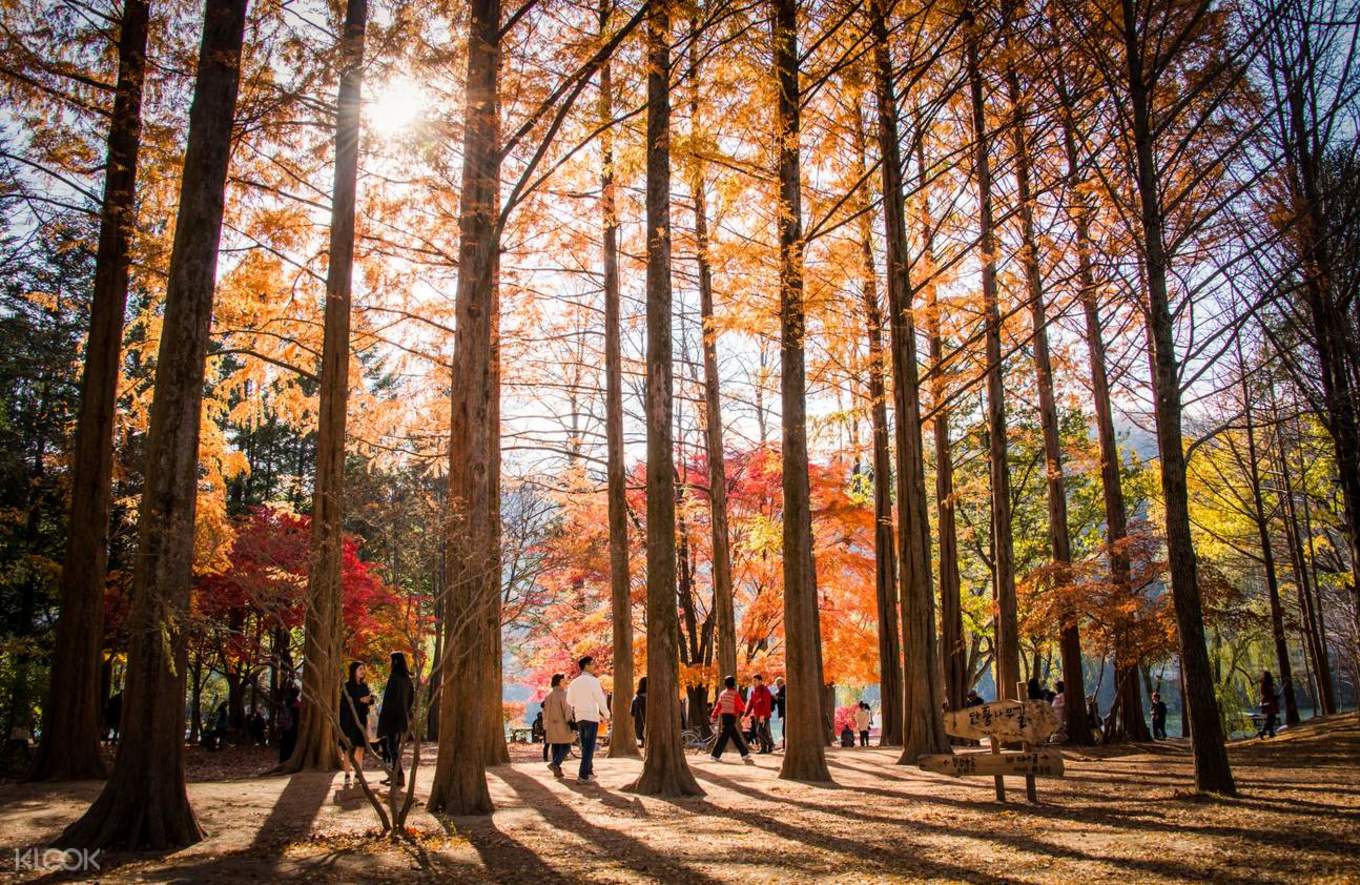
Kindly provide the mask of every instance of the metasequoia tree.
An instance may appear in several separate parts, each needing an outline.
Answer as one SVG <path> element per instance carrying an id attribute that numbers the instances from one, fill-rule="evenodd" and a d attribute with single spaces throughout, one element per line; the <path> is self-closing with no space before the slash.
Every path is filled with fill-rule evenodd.
<path id="1" fill-rule="evenodd" d="M 980 261 L 985 330 L 987 413 L 993 543 L 995 618 L 995 678 L 998 698 L 1016 699 L 1016 687 L 1020 677 L 1019 646 L 1012 523 L 1012 496 L 1008 459 L 1008 444 L 1001 344 L 1002 320 L 1000 312 L 996 269 L 997 247 L 992 195 L 993 187 L 981 57 L 983 29 L 976 3 L 969 10 L 965 36 L 965 53 L 969 88 L 973 143 L 973 176 L 978 196 Z"/>
<path id="2" fill-rule="evenodd" d="M 1007 0 L 1002 25 L 1006 52 L 1005 77 L 1011 109 L 1011 128 L 1021 241 L 1021 261 L 1025 278 L 1033 330 L 1032 345 L 1044 449 L 1050 553 L 1055 566 L 1061 569 L 1072 563 L 1072 544 L 1069 530 L 1067 500 L 1052 362 L 1050 354 L 1046 300 L 1035 226 L 1031 151 L 1027 123 L 1030 107 L 1022 90 L 1016 55 L 1016 4 Z M 1075 612 L 1063 613 L 1060 628 L 1060 647 L 1063 681 L 1070 689 L 1067 700 L 1084 699 L 1084 682 L 1079 627 Z M 1084 703 L 1065 704 L 1067 741 L 1076 745 L 1089 745 L 1092 741 Z"/>
<path id="3" fill-rule="evenodd" d="M 800 98 L 796 0 L 774 0 L 771 25 L 777 98 L 778 180 L 778 214 L 781 366 L 784 599 L 787 692 L 785 753 L 780 778 L 807 781 L 831 781 L 825 758 L 822 717 L 822 667 L 815 567 L 813 559 L 806 423 L 806 386 L 804 352 L 805 316 L 803 297 L 803 240 L 801 216 L 801 170 L 799 158 Z"/>
<path id="4" fill-rule="evenodd" d="M 61 847 L 174 848 L 196 843 L 203 835 L 188 801 L 185 783 L 183 725 L 187 647 L 183 633 L 188 612 L 192 579 L 201 408 L 233 118 L 237 100 L 246 0 L 209 0 L 206 5 L 173 245 L 170 259 L 150 427 L 146 444 L 145 484 L 139 519 L 140 538 L 132 586 L 127 673 L 119 748 L 108 782 L 90 808 L 58 837 Z"/>
<path id="5" fill-rule="evenodd" d="M 1161 186 L 1157 136 L 1180 116 L 1198 112 L 1159 88 L 1178 60 L 1193 47 L 1210 38 L 1209 3 L 1200 1 L 1187 7 L 1158 0 L 1120 0 L 1120 19 L 1110 24 L 1119 47 L 1101 70 L 1115 100 L 1126 107 L 1138 204 L 1137 235 L 1147 299 L 1147 323 L 1153 369 L 1153 390 L 1171 584 L 1185 685 L 1185 700 L 1195 754 L 1196 785 L 1200 790 L 1233 794 L 1235 786 L 1226 751 L 1205 637 L 1197 564 L 1190 527 L 1182 419 L 1181 367 L 1176 347 L 1168 281 L 1169 259 L 1166 244 L 1167 195 Z"/>
<path id="6" fill-rule="evenodd" d="M 935 456 L 936 534 L 939 551 L 939 588 L 941 608 L 940 658 L 944 677 L 944 695 L 952 710 L 962 708 L 966 693 L 971 684 L 968 672 L 963 622 L 954 482 L 954 469 L 950 430 L 950 413 L 941 309 L 939 304 L 935 241 L 935 225 L 930 206 L 929 169 L 927 162 L 924 131 L 920 131 L 916 141 L 920 219 L 923 240 L 922 257 L 926 306 L 925 315 L 929 349 L 933 439 Z"/>
<path id="7" fill-rule="evenodd" d="M 713 608 L 715 617 L 716 655 L 719 681 L 737 672 L 736 630 L 729 541 L 722 410 L 714 309 L 712 269 L 710 261 L 705 172 L 703 159 L 696 140 L 701 129 L 699 92 L 700 64 L 698 45 L 699 22 L 691 18 L 689 41 L 689 76 L 691 85 L 690 120 L 689 186 L 694 205 L 694 230 L 701 317 L 704 379 L 704 429 L 708 468 L 709 498 L 711 509 Z"/>
<path id="8" fill-rule="evenodd" d="M 1248 379 L 1248 371 L 1239 336 L 1235 346 L 1242 398 L 1241 411 L 1246 442 L 1246 457 L 1238 459 L 1245 470 L 1249 496 L 1249 516 L 1257 530 L 1261 553 L 1261 564 L 1265 579 L 1270 613 L 1271 635 L 1275 653 L 1276 671 L 1280 681 L 1280 693 L 1284 702 L 1286 725 L 1298 725 L 1300 720 L 1292 672 L 1292 665 L 1287 645 L 1283 610 L 1269 515 L 1266 507 L 1261 466 L 1266 459 L 1257 442 L 1256 412 L 1253 406 L 1254 392 Z"/>
<path id="9" fill-rule="evenodd" d="M 914 764 L 921 754 L 948 751 L 949 745 L 941 714 L 942 675 L 939 662 L 930 571 L 930 540 L 925 481 L 918 373 L 905 216 L 895 71 L 888 39 L 887 0 L 874 0 L 870 8 L 883 212 L 886 243 L 887 288 L 892 359 L 896 454 L 896 485 L 899 562 L 899 592 L 904 653 L 904 719 L 902 764 Z"/>
<path id="10" fill-rule="evenodd" d="M 1101 290 L 1095 273 L 1096 248 L 1091 231 L 1093 211 L 1085 186 L 1087 167 L 1077 144 L 1086 134 L 1078 130 L 1076 102 L 1066 74 L 1070 61 L 1055 56 L 1053 68 L 1058 101 L 1060 127 L 1070 195 L 1067 211 L 1074 233 L 1077 266 L 1074 281 L 1083 313 L 1093 410 L 1100 453 L 1100 470 L 1105 520 L 1105 536 L 1111 581 L 1128 595 L 1134 595 L 1125 541 L 1128 536 L 1128 519 L 1121 472 L 1122 463 L 1114 423 L 1104 327 L 1100 307 Z M 1121 643 L 1114 644 L 1115 706 L 1107 733 L 1142 741 L 1152 738 L 1142 715 L 1136 669 L 1126 658 Z"/>
<path id="11" fill-rule="evenodd" d="M 499 484 L 498 470 L 499 428 L 495 426 L 499 393 L 493 354 L 501 151 L 497 86 L 502 32 L 499 0 L 473 0 L 469 19 L 456 328 L 449 449 L 449 518 L 445 611 L 445 660 L 441 662 L 439 746 L 429 801 L 430 810 L 453 814 L 487 814 L 493 810 L 485 776 L 486 686 L 494 680 L 496 643 L 492 633 L 499 633 L 499 556 L 496 548 Z"/>
<path id="12" fill-rule="evenodd" d="M 647 486 L 647 673 L 650 702 L 646 709 L 646 753 L 641 776 L 625 789 L 642 794 L 673 797 L 704 794 L 688 768 L 680 736 L 679 706 L 678 641 L 679 629 L 676 603 L 675 507 L 672 428 L 673 403 L 670 184 L 670 4 L 665 0 L 653 0 L 647 11 L 646 234 L 647 238 L 646 301 L 647 351 L 646 370 Z"/>
<path id="13" fill-rule="evenodd" d="M 523 6 L 503 25 L 498 0 L 476 0 L 468 24 L 468 54 L 459 228 L 460 233 L 449 450 L 448 553 L 446 563 L 445 660 L 441 662 L 440 742 L 429 804 L 432 810 L 453 814 L 490 813 L 491 805 L 485 778 L 485 767 L 508 759 L 501 718 L 500 504 L 500 419 L 499 258 L 501 235 L 510 213 L 556 169 L 539 170 L 564 120 L 601 65 L 641 20 L 645 6 L 551 90 L 502 141 L 498 104 L 501 43 L 505 34 L 531 7 Z M 520 145 L 528 146 L 530 155 L 504 198 L 500 191 L 502 160 Z M 527 139 L 547 120 L 536 143 Z"/>
<path id="14" fill-rule="evenodd" d="M 875 575 L 879 645 L 879 682 L 882 701 L 880 746 L 900 746 L 902 742 L 903 710 L 902 652 L 898 618 L 896 536 L 892 513 L 892 465 L 887 416 L 887 397 L 884 378 L 887 365 L 882 338 L 883 322 L 872 242 L 873 236 L 871 207 L 867 185 L 860 209 L 859 238 L 863 265 L 861 291 L 868 356 L 868 392 L 872 431 L 872 451 L 875 531 L 874 535 Z M 864 123 L 858 105 L 851 109 L 858 178 L 866 178 Z"/>
<path id="15" fill-rule="evenodd" d="M 633 683 L 633 628 L 631 614 L 631 585 L 628 555 L 627 509 L 623 433 L 622 368 L 620 333 L 620 284 L 618 262 L 618 224 L 614 165 L 612 65 L 607 60 L 600 69 L 598 110 L 602 128 L 600 198 L 603 232 L 604 337 L 605 341 L 607 484 L 614 694 L 615 712 L 622 712 L 621 699 L 627 699 Z M 614 717 L 608 757 L 638 757 L 637 742 L 631 715 L 619 715 Z M 613 0 L 600 0 L 600 34 L 607 32 Z"/>
<path id="16" fill-rule="evenodd" d="M 1284 161 L 1284 205 L 1270 216 L 1287 225 L 1294 252 L 1291 273 L 1303 278 L 1291 319 L 1316 354 L 1317 373 L 1303 367 L 1286 346 L 1276 348 L 1299 390 L 1309 397 L 1333 440 L 1348 545 L 1356 642 L 1360 644 L 1360 275 L 1354 271 L 1355 234 L 1354 179 L 1354 138 L 1352 122 L 1359 98 L 1353 84 L 1358 48 L 1354 36 L 1354 11 L 1329 0 L 1281 0 L 1277 3 L 1259 3 L 1255 14 L 1265 25 L 1264 68 L 1276 105 L 1268 123 Z M 1348 169 L 1350 188 L 1337 181 L 1336 171 Z M 1360 661 L 1359 645 L 1350 652 Z"/>
<path id="17" fill-rule="evenodd" d="M 332 727 L 333 711 L 340 694 L 340 675 L 343 667 L 342 566 L 345 487 L 344 476 L 347 408 L 349 389 L 350 315 L 355 233 L 355 212 L 367 0 L 347 0 L 341 56 L 325 309 L 312 515 L 312 559 L 308 577 L 308 604 L 306 612 L 302 704 L 297 743 L 292 756 L 281 765 L 282 770 L 334 769 L 339 761 L 336 736 Z"/>
<path id="18" fill-rule="evenodd" d="M 104 188 L 87 345 L 71 467 L 70 507 L 66 553 L 61 572 L 61 602 L 42 737 L 29 777 L 36 780 L 75 780 L 102 777 L 106 770 L 99 750 L 100 682 L 116 398 L 130 270 L 129 246 L 135 219 L 135 186 L 141 138 L 141 106 L 150 10 L 147 0 L 125 0 L 119 20 L 118 70 L 108 134 Z"/>

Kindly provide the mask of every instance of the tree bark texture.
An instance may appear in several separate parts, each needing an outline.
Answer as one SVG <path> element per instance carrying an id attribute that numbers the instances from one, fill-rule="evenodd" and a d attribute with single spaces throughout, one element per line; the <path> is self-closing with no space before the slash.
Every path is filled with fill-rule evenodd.
<path id="1" fill-rule="evenodd" d="M 990 161 L 990 141 L 986 125 L 985 102 L 980 61 L 981 23 L 974 19 L 966 26 L 966 61 L 970 92 L 974 150 L 974 179 L 978 192 L 980 225 L 981 275 L 986 326 L 985 343 L 987 366 L 987 412 L 992 520 L 994 537 L 995 657 L 995 678 L 998 698 L 1016 699 L 1016 686 L 1020 678 L 1018 624 L 1013 541 L 1011 522 L 1011 497 L 1004 388 L 1002 373 L 1001 324 L 996 274 L 996 244 L 992 200 L 992 181 Z"/>
<path id="2" fill-rule="evenodd" d="M 116 400 L 130 264 L 129 251 L 135 219 L 135 189 L 141 137 L 141 108 L 149 24 L 148 0 L 124 0 L 118 44 L 119 65 L 107 145 L 105 189 L 101 212 L 90 320 L 71 466 L 71 496 L 66 550 L 60 580 L 61 603 L 41 742 L 28 777 L 33 780 L 77 780 L 103 777 L 106 772 L 99 746 L 101 704 L 99 676 L 103 644 L 103 611 L 108 542 Z"/>
<path id="3" fill-rule="evenodd" d="M 237 100 L 246 0 L 208 0 L 205 15 L 168 278 L 146 452 L 145 483 L 139 518 L 139 540 L 128 623 L 129 649 L 119 749 L 108 782 L 91 807 L 59 836 L 58 845 L 68 848 L 168 849 L 196 843 L 203 835 L 187 798 L 184 763 L 184 708 L 188 654 L 183 630 L 188 619 L 194 555 L 194 531 L 201 408 L 234 112 Z"/>
<path id="4" fill-rule="evenodd" d="M 609 758 L 637 758 L 639 754 L 632 718 L 623 711 L 630 701 L 634 678 L 633 641 L 623 429 L 620 280 L 618 262 L 618 223 L 614 174 L 613 127 L 601 133 L 601 206 L 603 233 L 607 476 L 614 694 L 611 741 L 608 754 Z M 602 127 L 613 118 L 612 64 L 606 60 L 600 71 L 599 117 Z M 600 0 L 600 35 L 607 32 L 613 4 L 612 0 Z"/>
<path id="5" fill-rule="evenodd" d="M 779 777 L 784 779 L 819 782 L 831 781 L 822 738 L 822 676 L 818 600 L 812 546 L 811 509 L 806 428 L 805 321 L 803 297 L 803 239 L 801 222 L 800 103 L 796 0 L 773 0 L 772 37 L 777 98 L 776 119 L 778 146 L 778 227 L 780 258 L 780 305 L 783 525 L 783 579 L 787 685 L 785 754 Z"/>
<path id="6" fill-rule="evenodd" d="M 660 0 L 649 9 L 647 21 L 647 124 L 646 205 L 648 241 L 646 282 L 647 364 L 646 411 L 647 427 L 647 653 L 648 701 L 646 712 L 646 751 L 641 776 L 625 789 L 641 794 L 672 797 L 704 795 L 688 766 L 680 736 L 679 685 L 679 629 L 676 598 L 675 507 L 672 414 L 673 401 L 670 185 L 670 3 Z"/>
<path id="7" fill-rule="evenodd" d="M 303 693 L 297 744 L 283 770 L 334 770 L 339 762 L 337 737 L 331 724 L 339 702 L 341 672 L 344 667 L 342 582 L 346 423 L 349 382 L 351 306 L 364 45 L 368 0 L 348 0 L 342 45 L 328 267 L 327 271 L 312 517 L 312 546 L 304 627 Z"/>
<path id="8" fill-rule="evenodd" d="M 475 0 L 470 5 L 458 280 L 456 294 L 456 333 L 452 375 L 445 630 L 438 750 L 428 806 L 433 811 L 454 815 L 489 814 L 493 809 L 487 785 L 489 686 L 495 682 L 499 599 L 499 417 L 496 366 L 496 330 L 500 145 L 497 84 L 500 52 L 500 0 Z"/>
<path id="9" fill-rule="evenodd" d="M 905 220 L 894 71 L 888 40 L 885 0 L 873 0 L 871 15 L 886 249 L 887 284 L 892 357 L 897 466 L 895 487 L 898 507 L 899 585 L 904 655 L 904 715 L 902 764 L 914 764 L 921 754 L 950 752 L 942 715 L 943 674 L 940 667 L 930 569 L 931 548 L 925 483 L 919 383 L 912 302 L 914 297 L 909 274 L 910 259 Z"/>
<path id="10" fill-rule="evenodd" d="M 1162 486 L 1166 517 L 1166 539 L 1172 591 L 1186 686 L 1186 705 L 1191 724 L 1197 789 L 1234 795 L 1235 785 L 1226 751 L 1205 636 L 1195 553 L 1191 532 L 1183 439 L 1179 362 L 1176 355 L 1167 283 L 1168 263 L 1163 240 L 1163 213 L 1155 155 L 1152 97 L 1145 70 L 1146 40 L 1137 23 L 1144 19 L 1134 0 L 1121 0 L 1125 57 L 1141 216 L 1142 251 L 1145 262 L 1149 303 L 1148 320 L 1155 364 L 1154 391 Z"/>

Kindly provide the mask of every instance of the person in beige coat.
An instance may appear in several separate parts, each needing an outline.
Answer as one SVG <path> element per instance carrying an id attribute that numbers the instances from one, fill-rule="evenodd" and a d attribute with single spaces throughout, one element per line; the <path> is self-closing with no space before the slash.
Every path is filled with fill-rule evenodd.
<path id="1" fill-rule="evenodd" d="M 550 746 L 551 757 L 548 767 L 556 777 L 563 777 L 561 763 L 566 757 L 576 737 L 571 724 L 571 708 L 567 701 L 566 692 L 562 685 L 564 674 L 553 674 L 551 682 L 551 691 L 543 703 L 543 713 L 545 732 L 545 741 Z"/>

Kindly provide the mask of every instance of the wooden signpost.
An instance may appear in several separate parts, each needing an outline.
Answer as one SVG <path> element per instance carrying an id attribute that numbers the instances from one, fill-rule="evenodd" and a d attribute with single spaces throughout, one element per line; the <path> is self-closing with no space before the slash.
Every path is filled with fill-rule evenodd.
<path id="1" fill-rule="evenodd" d="M 1016 701 L 1004 700 L 944 713 L 946 732 L 951 736 L 989 741 L 990 752 L 925 755 L 917 761 L 922 770 L 954 776 L 989 775 L 994 777 L 997 801 L 1005 802 L 1004 776 L 1025 776 L 1027 801 L 1037 802 L 1035 777 L 1062 777 L 1064 772 L 1063 756 L 1060 750 L 1040 747 L 1061 727 L 1057 715 L 1050 705 L 1042 701 Z M 1024 750 L 1005 752 L 1001 750 L 1001 743 L 1021 744 Z M 1025 686 L 1022 682 L 1018 691 L 1024 696 Z"/>

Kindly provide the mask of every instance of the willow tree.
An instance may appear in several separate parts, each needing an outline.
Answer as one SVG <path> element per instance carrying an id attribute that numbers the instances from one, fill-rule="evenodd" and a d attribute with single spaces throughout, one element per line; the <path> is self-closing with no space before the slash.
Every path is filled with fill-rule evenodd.
<path id="1" fill-rule="evenodd" d="M 188 645 L 184 632 L 188 620 L 193 569 L 201 411 L 232 130 L 238 92 L 246 0 L 207 0 L 167 283 L 146 450 L 145 481 L 139 516 L 139 538 L 128 619 L 128 663 L 118 752 L 108 782 L 88 810 L 62 833 L 56 843 L 65 848 L 168 849 L 194 844 L 203 835 L 187 798 L 184 761 L 184 706 Z"/>
<path id="2" fill-rule="evenodd" d="M 119 17 L 118 70 L 107 141 L 105 177 L 87 343 L 71 466 L 68 534 L 60 581 L 61 602 L 41 742 L 28 778 L 36 780 L 75 780 L 102 777 L 107 772 L 99 749 L 100 713 L 100 675 L 117 386 L 129 280 L 131 237 L 135 220 L 135 188 L 141 138 L 141 108 L 150 8 L 146 0 L 126 0 Z"/>
<path id="3" fill-rule="evenodd" d="M 623 431 L 620 282 L 618 263 L 618 222 L 614 173 L 612 66 L 607 60 L 600 68 L 598 108 L 601 128 L 601 186 L 600 201 L 603 231 L 604 337 L 605 341 L 607 485 L 614 692 L 615 713 L 620 711 L 619 698 L 626 699 L 633 682 L 633 628 L 631 614 L 631 581 L 629 569 L 626 488 Z M 635 757 L 639 755 L 632 717 L 617 714 L 614 718 L 608 757 Z M 611 0 L 601 0 L 599 11 L 600 36 L 607 32 L 613 4 Z"/>
<path id="4" fill-rule="evenodd" d="M 646 709 L 646 753 L 641 776 L 624 789 L 641 794 L 673 797 L 704 795 L 689 769 L 680 736 L 679 695 L 679 630 L 676 599 L 675 503 L 673 456 L 673 401 L 670 182 L 670 21 L 668 0 L 653 0 L 647 12 L 646 229 L 647 233 L 646 306 L 647 348 L 646 364 L 647 510 L 647 676 L 650 701 Z"/>
<path id="5" fill-rule="evenodd" d="M 934 599 L 931 586 L 929 525 L 925 487 L 919 384 L 904 202 L 895 71 L 888 39 L 887 0 L 874 0 L 870 9 L 886 250 L 887 283 L 892 353 L 893 389 L 897 454 L 896 487 L 899 541 L 899 591 L 904 651 L 904 719 L 902 764 L 914 764 L 921 754 L 950 751 L 941 713 L 942 678 L 935 629 Z"/>
<path id="6" fill-rule="evenodd" d="M 364 47 L 368 0 L 348 0 L 342 38 L 328 265 L 326 281 L 312 521 L 312 546 L 304 630 L 303 698 L 297 743 L 291 757 L 282 764 L 281 770 L 334 769 L 338 762 L 338 741 L 331 725 L 340 691 L 343 646 L 342 581 L 345 481 L 344 474 L 346 427 L 349 384 L 351 303 Z"/>

